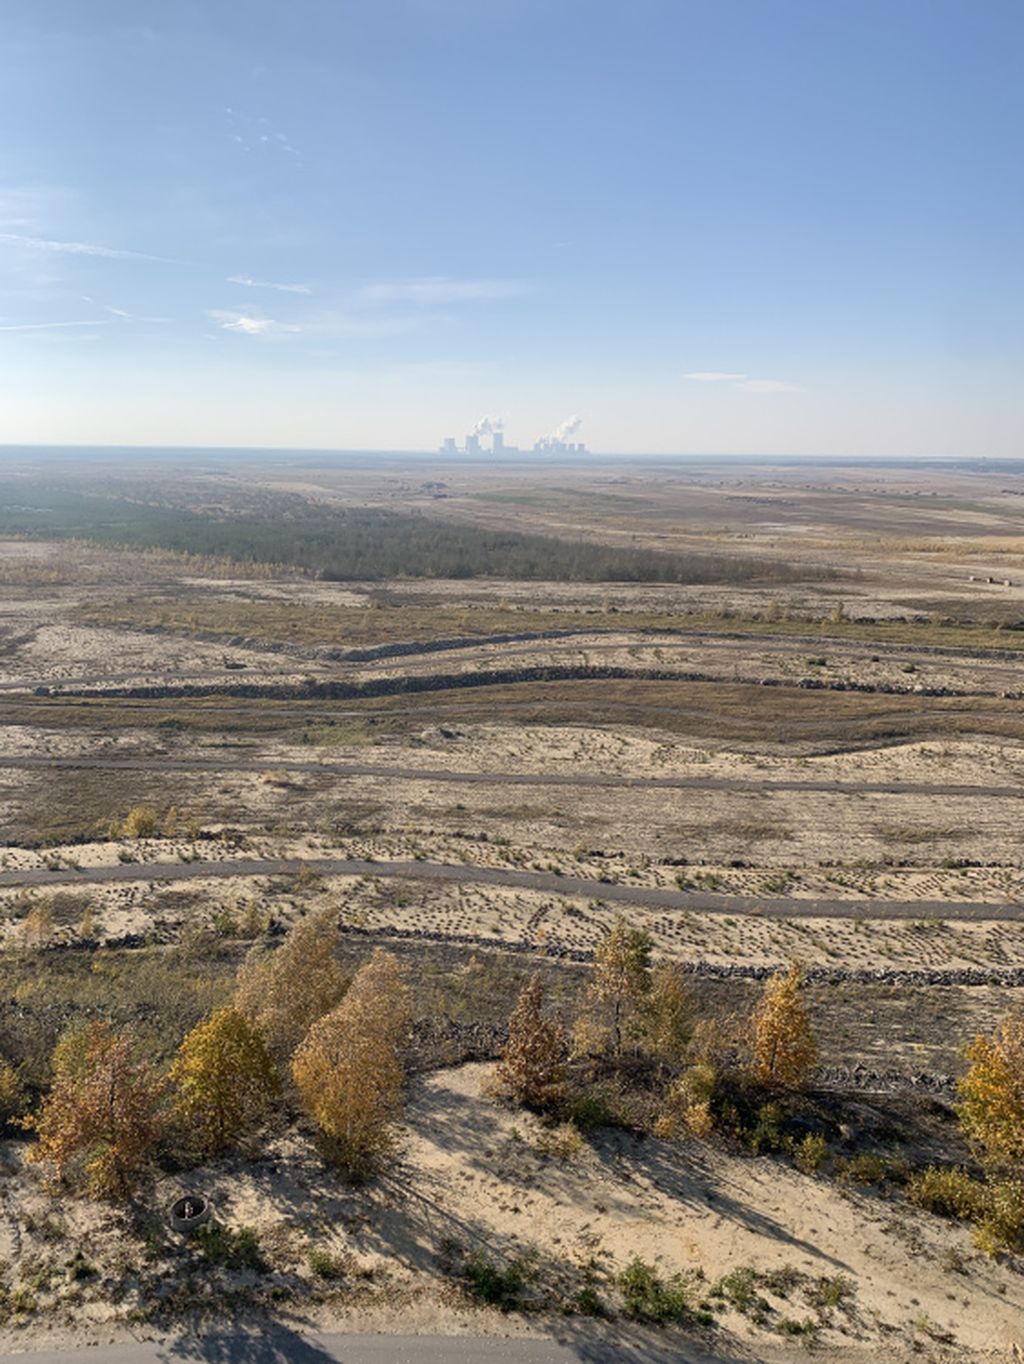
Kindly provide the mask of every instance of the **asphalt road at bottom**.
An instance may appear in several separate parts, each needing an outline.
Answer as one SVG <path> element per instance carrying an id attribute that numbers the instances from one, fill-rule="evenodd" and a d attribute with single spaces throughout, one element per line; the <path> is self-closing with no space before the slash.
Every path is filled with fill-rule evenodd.
<path id="1" fill-rule="evenodd" d="M 653 1364 L 662 1361 L 687 1364 L 688 1358 L 673 1348 L 667 1353 L 623 1340 L 589 1337 L 564 1344 L 542 1339 L 454 1336 L 402 1336 L 299 1333 L 281 1325 L 259 1332 L 215 1332 L 196 1336 L 186 1335 L 170 1340 L 97 1345 L 65 1350 L 34 1350 L 0 1355 L 0 1364 L 582 1364 Z M 692 1356 L 692 1364 L 708 1360 L 708 1355 Z"/>

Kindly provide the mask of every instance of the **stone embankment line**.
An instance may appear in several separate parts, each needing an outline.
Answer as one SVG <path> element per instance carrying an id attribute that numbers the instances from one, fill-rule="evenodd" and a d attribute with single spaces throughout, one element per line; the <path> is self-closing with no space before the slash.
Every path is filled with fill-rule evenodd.
<path id="1" fill-rule="evenodd" d="M 596 773 L 571 774 L 413 768 L 373 764 L 282 760 L 272 757 L 197 759 L 139 755 L 130 757 L 15 755 L 0 755 L 0 768 L 21 770 L 78 769 L 113 771 L 202 772 L 290 772 L 338 777 L 366 777 L 439 783 L 642 789 L 827 793 L 852 795 L 873 794 L 942 797 L 1024 798 L 1024 788 L 1012 786 L 899 782 L 842 782 L 834 780 L 765 779 L 722 777 L 632 777 L 627 775 Z"/>
<path id="2" fill-rule="evenodd" d="M 1024 967 L 997 968 L 961 967 L 935 968 L 899 967 L 840 967 L 813 965 L 803 969 L 803 980 L 810 985 L 863 984 L 901 986 L 950 986 L 1024 988 Z M 394 926 L 373 927 L 342 922 L 338 930 L 345 935 L 400 943 L 425 943 L 460 948 L 484 948 L 507 954 L 547 957 L 579 964 L 588 964 L 594 961 L 595 950 L 527 939 L 504 939 L 482 934 L 454 933 L 426 928 L 404 929 Z M 788 964 L 784 961 L 758 964 L 720 963 L 700 959 L 680 962 L 682 973 L 699 979 L 764 981 Z M 99 945 L 95 940 L 73 940 L 44 949 L 50 951 L 96 951 Z M 144 946 L 146 935 L 136 934 L 107 940 L 105 946 L 126 948 Z"/>
<path id="3" fill-rule="evenodd" d="M 260 636 L 226 635 L 222 632 L 153 625 L 134 628 L 136 633 L 181 638 L 225 648 L 241 648 L 253 653 L 282 654 L 310 662 L 359 663 L 399 657 L 415 657 L 441 652 L 476 650 L 502 645 L 543 642 L 562 643 L 578 639 L 598 639 L 605 636 L 629 636 L 652 642 L 648 646 L 683 649 L 717 640 L 748 642 L 767 648 L 832 646 L 860 653 L 874 653 L 901 656 L 906 653 L 985 660 L 1012 661 L 1024 657 L 1024 648 L 987 648 L 964 645 L 934 645 L 909 640 L 901 642 L 816 633 L 798 634 L 699 628 L 664 625 L 639 626 L 610 624 L 541 630 L 458 636 L 351 647 L 273 640 Z M 599 642 L 589 648 L 618 649 L 621 644 Z M 901 623 L 864 619 L 861 625 Z"/>
<path id="4" fill-rule="evenodd" d="M 359 681 L 312 679 L 300 683 L 245 681 L 190 682 L 88 688 L 66 681 L 35 687 L 34 694 L 65 698 L 155 700 L 226 698 L 271 701 L 353 700 L 483 687 L 576 681 L 619 681 L 761 686 L 783 690 L 808 690 L 882 695 L 976 699 L 1023 699 L 1024 692 L 987 689 L 857 682 L 838 679 L 765 677 L 738 679 L 731 675 L 684 670 L 575 665 L 549 665 L 440 674 L 412 674 L 380 677 Z"/>
<path id="5" fill-rule="evenodd" d="M 338 858 L 254 858 L 202 863 L 121 863 L 109 866 L 61 869 L 39 868 L 0 871 L 0 888 L 126 882 L 163 882 L 298 874 L 302 869 L 325 876 L 390 877 L 444 884 L 481 884 L 520 888 L 542 893 L 593 899 L 655 909 L 727 914 L 747 913 L 770 918 L 829 918 L 915 920 L 931 918 L 970 921 L 1024 921 L 1024 904 L 957 901 L 893 901 L 772 898 L 678 891 L 667 888 L 631 886 L 541 872 L 416 861 L 378 861 Z"/>

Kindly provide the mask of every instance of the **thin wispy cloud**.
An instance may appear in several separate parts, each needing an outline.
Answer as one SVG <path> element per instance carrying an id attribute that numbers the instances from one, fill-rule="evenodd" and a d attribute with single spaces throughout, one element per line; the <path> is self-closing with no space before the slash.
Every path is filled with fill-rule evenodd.
<path id="1" fill-rule="evenodd" d="M 18 332 L 43 331 L 61 329 L 104 326 L 110 324 L 109 319 L 92 319 L 90 320 L 78 320 L 56 321 L 37 323 L 0 324 L 0 332 Z"/>
<path id="2" fill-rule="evenodd" d="M 155 323 L 165 323 L 172 320 L 165 316 L 136 315 L 126 310 L 109 305 L 103 305 L 105 311 L 121 321 L 130 322 Z"/>
<path id="3" fill-rule="evenodd" d="M 301 336 L 312 342 L 323 342 L 381 338 L 403 335 L 422 328 L 424 319 L 419 315 L 411 315 L 362 317 L 338 313 L 326 313 L 289 323 L 251 313 L 220 309 L 207 311 L 207 316 L 217 323 L 222 330 L 238 335 L 259 339 L 269 339 Z"/>
<path id="4" fill-rule="evenodd" d="M 305 295 L 310 295 L 312 291 L 307 285 L 296 283 L 281 283 L 257 279 L 243 275 L 233 275 L 227 278 L 227 282 L 251 288 L 264 288 L 281 292 Z"/>
<path id="5" fill-rule="evenodd" d="M 683 377 L 688 381 L 705 384 L 727 384 L 740 391 L 758 394 L 776 394 L 800 391 L 800 385 L 787 381 L 765 378 L 754 378 L 742 373 L 715 371 L 696 371 L 686 373 Z"/>
<path id="6" fill-rule="evenodd" d="M 771 379 L 763 379 L 749 378 L 737 384 L 738 389 L 746 392 L 764 394 L 773 394 L 799 391 L 800 385 L 790 382 Z"/>
<path id="7" fill-rule="evenodd" d="M 219 325 L 222 329 L 231 333 L 252 337 L 265 337 L 277 332 L 297 332 L 299 328 L 293 325 L 288 325 L 271 318 L 255 317 L 249 314 L 220 310 L 209 310 L 207 315 Z"/>
<path id="8" fill-rule="evenodd" d="M 46 253 L 170 264 L 181 263 L 167 258 L 93 243 L 60 240 L 3 232 L 0 236 L 0 243 Z"/>
<path id="9" fill-rule="evenodd" d="M 528 292 L 530 287 L 526 281 L 515 279 L 460 279 L 438 276 L 396 281 L 384 281 L 364 286 L 358 292 L 358 299 L 368 303 L 404 301 L 424 305 L 437 305 L 464 302 L 485 301 L 516 297 Z"/>

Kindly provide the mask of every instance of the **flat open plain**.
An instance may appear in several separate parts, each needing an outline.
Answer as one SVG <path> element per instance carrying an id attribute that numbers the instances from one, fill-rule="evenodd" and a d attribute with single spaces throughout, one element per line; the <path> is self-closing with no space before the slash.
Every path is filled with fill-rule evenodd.
<path id="1" fill-rule="evenodd" d="M 1024 1342 L 1024 1289 L 1017 1269 L 972 1257 L 961 1229 L 757 1160 L 616 1137 L 587 1150 L 579 1169 L 534 1170 L 533 1127 L 521 1156 L 508 1114 L 488 1098 L 484 1073 L 523 975 L 540 968 L 556 1006 L 569 1010 L 602 937 L 620 912 L 652 934 L 656 959 L 681 963 L 702 1010 L 721 1016 L 751 1004 L 767 971 L 799 960 L 822 1053 L 817 1084 L 858 1104 L 950 1103 L 966 1044 L 1024 991 L 1024 475 L 998 468 L 625 464 L 505 468 L 418 462 L 200 472 L 183 492 L 150 473 L 164 501 L 287 496 L 424 518 L 435 524 L 578 538 L 603 547 L 737 560 L 726 581 L 561 581 L 419 575 L 333 582 L 278 564 L 12 533 L 0 546 L 0 1008 L 11 1056 L 31 1069 L 71 1018 L 106 1007 L 140 1022 L 156 1054 L 167 1055 L 206 1008 L 224 1001 L 249 940 L 238 929 L 244 915 L 278 934 L 316 907 L 336 907 L 346 962 L 383 942 L 415 967 L 417 1024 L 440 1048 L 415 1083 L 403 1177 L 418 1197 L 463 1210 L 474 1234 L 506 1247 L 530 1230 L 551 1262 L 601 1247 L 617 1264 L 655 1238 L 666 1266 L 799 1263 L 855 1279 L 858 1305 L 820 1328 L 830 1359 L 974 1358 L 972 1351 Z M 383 1186 L 377 1223 L 332 1230 L 377 1275 L 394 1274 L 412 1330 L 451 1325 L 425 1246 L 441 1234 L 401 1210 L 401 1192 Z M 243 1175 L 234 1164 L 209 1176 L 252 1226 L 306 1226 L 295 1187 L 282 1202 L 262 1165 Z M 736 1359 L 784 1358 L 783 1346 L 735 1311 L 725 1321 Z M 315 1183 L 307 1138 L 278 1134 L 275 1162 Z M 375 1304 L 316 1303 L 319 1323 L 377 1321 Z M 156 836 L 130 840 L 116 826 L 138 804 L 155 808 Z M 86 1302 L 74 1329 L 86 1337 L 123 1319 Z M 44 1209 L 10 1142 L 10 1186 Z M 33 1237 L 9 1203 L 4 1257 Z M 319 1189 L 341 1218 L 363 1216 L 347 1192 Z M 182 963 L 179 987 L 156 982 L 168 960 Z M 971 1259 L 964 1274 L 943 1272 L 952 1250 Z M 59 1344 L 62 1305 L 42 1290 Z M 86 1240 L 97 1228 L 81 1210 L 68 1215 Z M 922 1245 L 927 1267 L 898 1269 Z"/>

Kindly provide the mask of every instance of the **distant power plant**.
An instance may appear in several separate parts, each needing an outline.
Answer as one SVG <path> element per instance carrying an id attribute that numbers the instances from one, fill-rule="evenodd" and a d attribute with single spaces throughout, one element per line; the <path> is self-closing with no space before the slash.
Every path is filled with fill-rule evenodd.
<path id="1" fill-rule="evenodd" d="M 576 454 L 583 454 L 588 453 L 587 448 L 584 443 L 567 442 L 558 438 L 549 436 L 541 438 L 534 444 L 533 449 L 535 453 Z"/>
<path id="2" fill-rule="evenodd" d="M 477 425 L 477 429 L 465 436 L 464 446 L 460 448 L 454 436 L 444 437 L 439 453 L 445 455 L 464 454 L 474 456 L 489 453 L 493 455 L 520 454 L 519 448 L 506 443 L 500 424 L 495 420 L 485 418 Z M 568 441 L 557 433 L 539 438 L 532 447 L 533 453 L 549 455 L 571 454 L 576 455 L 589 453 L 584 443 Z M 490 451 L 481 442 L 485 437 L 490 437 Z M 576 418 L 572 424 L 574 429 L 579 423 Z"/>
<path id="3" fill-rule="evenodd" d="M 504 434 L 501 429 L 492 429 L 466 434 L 464 446 L 460 449 L 455 437 L 445 437 L 440 448 L 440 453 L 446 455 L 454 455 L 462 453 L 473 456 L 488 453 L 496 455 L 519 453 L 518 448 L 505 443 Z M 481 444 L 482 437 L 490 437 L 490 452 Z"/>

